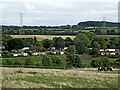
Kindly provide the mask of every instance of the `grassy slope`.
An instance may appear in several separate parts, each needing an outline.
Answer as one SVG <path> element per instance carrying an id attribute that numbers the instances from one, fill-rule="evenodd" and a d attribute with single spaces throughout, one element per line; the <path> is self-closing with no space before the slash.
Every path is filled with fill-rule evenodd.
<path id="1" fill-rule="evenodd" d="M 97 69 L 71 69 L 67 70 L 57 69 L 40 69 L 22 68 L 3 68 L 3 79 L 2 83 L 3 87 L 10 88 L 117 88 L 118 86 L 118 76 L 117 71 L 111 72 L 99 72 L 95 70 Z"/>

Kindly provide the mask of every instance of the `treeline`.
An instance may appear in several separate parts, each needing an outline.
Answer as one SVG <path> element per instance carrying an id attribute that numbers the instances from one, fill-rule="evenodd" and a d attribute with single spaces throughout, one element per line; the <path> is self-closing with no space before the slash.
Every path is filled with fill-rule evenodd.
<path id="1" fill-rule="evenodd" d="M 92 58 L 91 61 L 87 62 L 82 61 L 80 56 L 78 55 L 72 54 L 68 54 L 67 56 L 66 54 L 66 59 L 64 60 L 61 59 L 57 56 L 41 56 L 40 59 L 39 57 L 37 61 L 33 60 L 34 59 L 30 57 L 22 58 L 25 60 L 9 59 L 3 59 L 2 65 L 4 66 L 19 67 L 28 67 L 26 68 L 31 67 L 46 68 L 55 68 L 60 69 L 75 68 L 91 68 L 106 67 L 110 67 L 119 68 L 120 66 L 120 59 L 112 60 L 110 60 L 110 59 L 106 57 Z"/>
<path id="2" fill-rule="evenodd" d="M 86 22 L 82 22 L 78 23 L 79 26 L 90 27 L 103 27 L 103 25 L 104 21 L 90 21 Z M 118 27 L 118 23 L 109 22 L 105 22 L 105 26 L 108 27 Z"/>
<path id="3" fill-rule="evenodd" d="M 6 40 L 5 37 L 6 38 L 5 34 L 3 38 L 3 45 L 5 45 L 5 48 L 10 51 L 14 49 L 17 50 L 22 48 L 26 46 L 32 47 L 31 48 L 31 49 L 35 50 L 34 46 L 40 46 L 45 48 L 46 49 L 52 47 L 54 47 L 59 50 L 59 49 L 63 49 L 65 47 L 69 47 L 71 51 L 72 49 L 75 49 L 76 50 L 75 52 L 79 54 L 92 54 L 99 55 L 100 53 L 100 49 L 119 49 L 120 47 L 120 40 L 118 38 L 114 37 L 110 38 L 111 39 L 106 39 L 101 37 L 97 37 L 95 33 L 91 32 L 87 33 L 83 33 L 85 34 L 81 33 L 77 34 L 75 38 L 72 41 L 72 39 L 68 37 L 65 39 L 64 39 L 60 37 L 56 37 L 52 39 L 54 40 L 45 39 L 39 42 L 37 41 L 36 37 L 32 38 L 31 38 L 13 39 L 10 37 L 8 38 L 8 35 Z M 73 47 L 70 46 L 75 46 Z M 72 51 L 73 52 L 75 50 Z M 93 49 L 90 49 L 91 48 Z"/>
<path id="4" fill-rule="evenodd" d="M 97 22 L 93 21 L 89 21 L 87 22 L 81 22 L 77 24 L 79 25 L 72 25 L 56 26 L 23 26 L 22 28 L 19 26 L 2 26 L 2 33 L 5 34 L 19 35 L 20 33 L 20 29 L 23 29 L 24 33 L 23 31 L 23 34 L 28 35 L 75 35 L 81 32 L 83 32 L 83 33 L 87 30 L 89 30 L 89 32 L 93 32 L 98 35 L 119 35 L 120 33 L 118 29 L 117 31 L 118 23 L 106 22 L 106 28 L 107 30 L 103 30 L 103 22 L 101 21 L 102 22 L 96 21 Z M 92 28 L 86 28 L 88 27 L 94 27 Z M 108 27 L 109 27 L 108 30 L 107 27 Z"/>

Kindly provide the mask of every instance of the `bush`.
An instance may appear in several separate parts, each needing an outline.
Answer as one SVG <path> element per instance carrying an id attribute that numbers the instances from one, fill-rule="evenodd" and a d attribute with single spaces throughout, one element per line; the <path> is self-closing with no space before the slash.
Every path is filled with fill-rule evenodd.
<path id="1" fill-rule="evenodd" d="M 7 59 L 4 60 L 6 61 L 2 64 L 7 65 L 13 65 L 15 63 L 11 60 Z"/>
<path id="2" fill-rule="evenodd" d="M 118 58 L 120 56 L 118 55 L 110 55 L 107 57 L 112 58 Z"/>
<path id="3" fill-rule="evenodd" d="M 96 58 L 92 59 L 91 66 L 94 67 L 109 67 L 111 64 L 109 60 L 109 58 L 105 57 L 99 57 L 101 58 Z"/>
<path id="4" fill-rule="evenodd" d="M 116 60 L 114 65 L 116 66 L 114 67 L 120 68 L 120 58 Z"/>
<path id="5" fill-rule="evenodd" d="M 41 48 L 40 51 L 41 52 L 45 52 L 45 48 Z"/>
<path id="6" fill-rule="evenodd" d="M 17 60 L 15 60 L 14 63 L 14 65 L 23 65 Z"/>
<path id="7" fill-rule="evenodd" d="M 74 54 L 68 54 L 67 56 L 67 60 L 66 61 L 68 65 L 72 65 L 73 67 L 80 68 L 82 67 L 82 61 L 81 61 L 79 56 Z"/>
<path id="8" fill-rule="evenodd" d="M 2 55 L 5 59 L 7 57 L 8 58 L 12 56 L 11 52 L 5 51 L 4 52 L 3 50 Z"/>
<path id="9" fill-rule="evenodd" d="M 44 56 L 42 60 L 42 63 L 43 67 L 48 68 L 50 68 L 52 64 L 51 63 L 51 58 L 47 56 Z"/>
<path id="10" fill-rule="evenodd" d="M 19 70 L 14 73 L 23 73 L 23 71 L 21 70 Z"/>
<path id="11" fill-rule="evenodd" d="M 53 67 L 61 67 L 61 59 L 60 61 L 59 57 L 53 56 L 51 58 Z"/>
<path id="12" fill-rule="evenodd" d="M 23 52 L 30 54 L 28 55 L 32 56 L 32 51 L 31 53 L 29 49 L 27 49 Z"/>
<path id="13" fill-rule="evenodd" d="M 30 57 L 27 57 L 25 61 L 25 64 L 24 65 L 28 67 L 29 65 L 33 65 L 33 63 Z"/>

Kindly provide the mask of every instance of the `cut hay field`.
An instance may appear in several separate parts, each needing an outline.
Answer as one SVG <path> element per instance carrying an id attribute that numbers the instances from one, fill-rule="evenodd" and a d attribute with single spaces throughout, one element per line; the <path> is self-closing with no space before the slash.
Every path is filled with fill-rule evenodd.
<path id="1" fill-rule="evenodd" d="M 114 70 L 114 72 L 98 72 L 96 68 L 92 69 L 94 68 L 74 69 L 70 69 L 66 70 L 60 69 L 44 69 L 26 68 L 2 68 L 3 72 L 3 77 L 2 84 L 3 88 L 118 88 L 118 75 L 117 71 L 119 70 Z"/>
<path id="2" fill-rule="evenodd" d="M 44 39 L 49 39 L 51 40 L 55 37 L 62 37 L 64 40 L 66 37 L 70 37 L 71 39 L 75 38 L 75 36 L 69 35 L 9 35 L 13 38 L 32 38 L 36 37 L 38 41 L 42 41 Z M 115 37 L 120 38 L 120 35 L 96 35 L 99 37 L 108 38 Z"/>
<path id="3" fill-rule="evenodd" d="M 44 39 L 50 39 L 51 40 L 55 37 L 62 37 L 64 40 L 66 37 L 70 37 L 72 39 L 76 36 L 66 35 L 9 35 L 13 38 L 32 38 L 36 37 L 38 41 L 42 41 Z"/>

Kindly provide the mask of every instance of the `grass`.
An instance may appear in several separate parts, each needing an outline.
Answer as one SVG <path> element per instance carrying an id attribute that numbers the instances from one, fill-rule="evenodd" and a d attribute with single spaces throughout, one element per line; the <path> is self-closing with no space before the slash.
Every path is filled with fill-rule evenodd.
<path id="1" fill-rule="evenodd" d="M 99 72 L 95 69 L 66 69 L 68 70 L 62 69 L 40 69 L 22 68 L 3 68 L 3 79 L 2 83 L 3 87 L 10 88 L 118 88 L 118 75 L 117 70 L 114 70 L 114 72 Z M 20 70 L 24 73 L 16 73 L 16 71 L 18 71 Z"/>
<path id="2" fill-rule="evenodd" d="M 8 65 L 8 63 L 6 63 L 6 59 L 10 61 L 10 63 L 11 61 L 13 66 L 13 63 L 17 61 L 18 63 L 19 61 L 20 65 L 24 66 L 25 63 L 27 58 L 28 58 L 28 57 L 18 57 L 14 58 L 6 58 L 2 59 L 3 66 L 4 65 Z M 80 59 L 81 57 L 82 63 L 82 68 L 92 68 L 91 63 L 91 59 L 93 58 L 89 55 L 79 55 Z M 43 56 L 30 56 L 29 58 L 30 58 L 32 62 L 32 66 L 38 66 L 42 67 L 42 60 Z M 57 58 L 58 56 L 62 63 L 62 66 L 60 67 L 66 67 L 66 58 L 67 60 L 66 55 L 55 55 Z M 116 60 L 117 59 L 115 59 L 110 59 L 110 61 L 113 65 Z M 55 56 L 53 55 L 47 55 L 50 57 Z M 5 63 L 7 64 L 4 64 Z"/>

